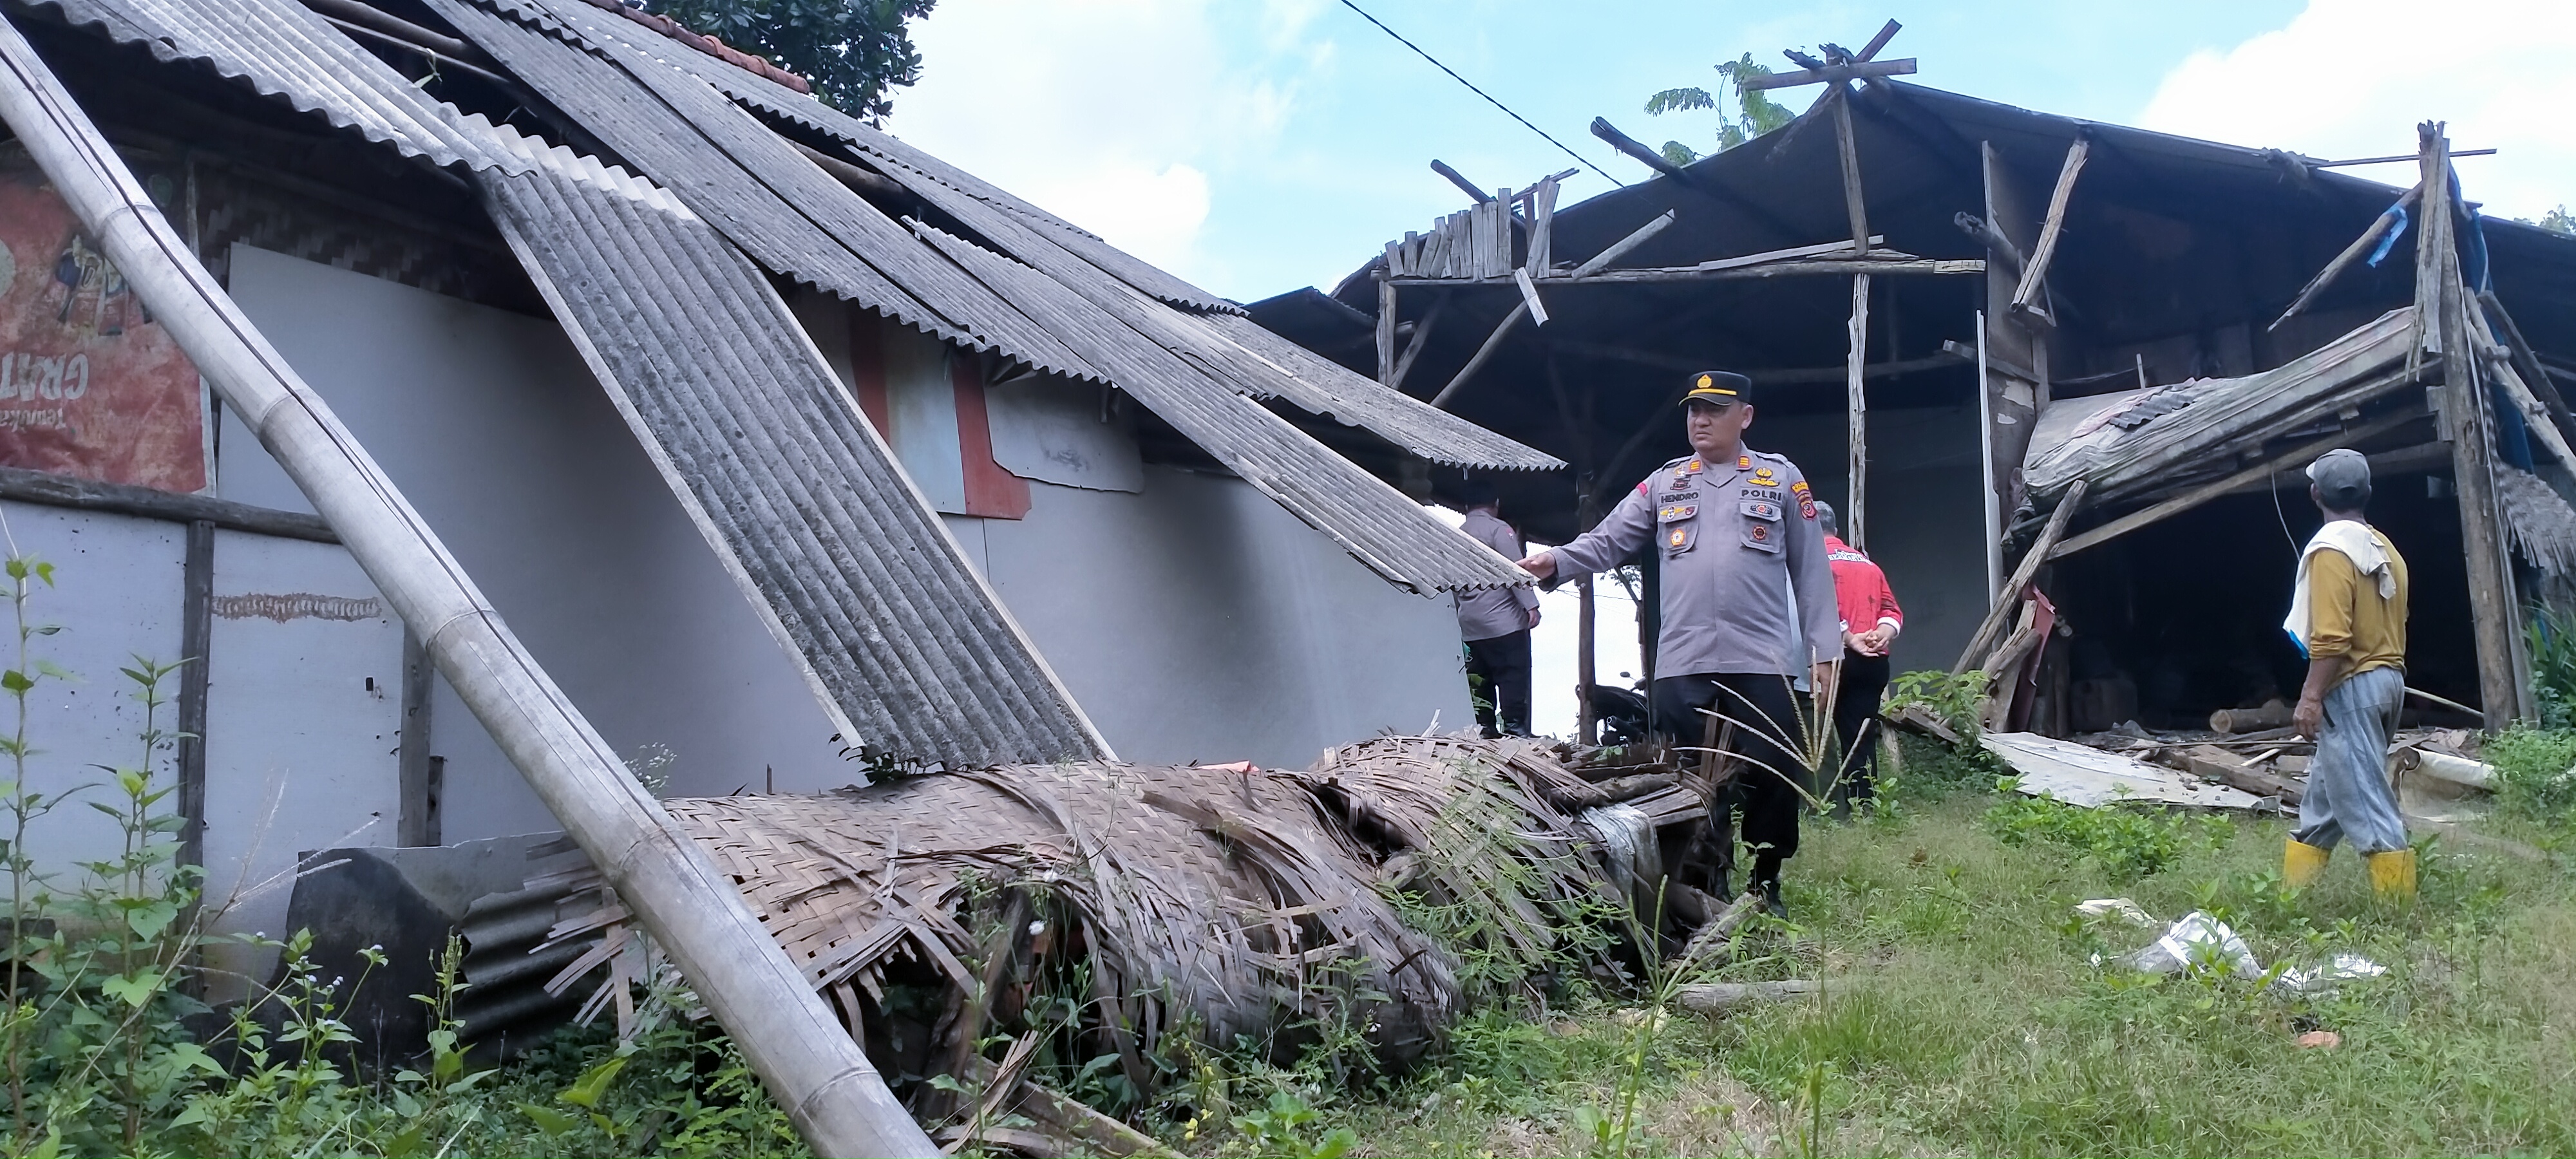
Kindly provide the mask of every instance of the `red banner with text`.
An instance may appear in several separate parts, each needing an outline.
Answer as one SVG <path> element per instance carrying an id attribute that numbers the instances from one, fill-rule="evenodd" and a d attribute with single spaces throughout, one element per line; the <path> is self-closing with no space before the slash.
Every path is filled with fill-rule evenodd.
<path id="1" fill-rule="evenodd" d="M 197 372 L 22 149 L 0 150 L 0 465 L 176 492 L 197 492 L 208 486 L 204 406 Z M 172 176 L 138 165 L 137 174 L 166 213 L 174 200 Z"/>

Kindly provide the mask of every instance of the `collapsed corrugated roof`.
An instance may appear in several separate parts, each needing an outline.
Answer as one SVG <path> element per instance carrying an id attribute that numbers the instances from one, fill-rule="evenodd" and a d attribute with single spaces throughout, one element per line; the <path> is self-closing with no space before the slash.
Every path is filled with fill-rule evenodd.
<path id="1" fill-rule="evenodd" d="M 620 45 L 693 76 L 755 109 L 833 137 L 851 154 L 976 233 L 977 240 L 1037 270 L 1114 315 L 1139 338 L 1188 355 L 1221 384 L 1257 399 L 1279 398 L 1306 411 L 1368 430 L 1411 454 L 1440 464 L 1494 470 L 1554 470 L 1563 462 L 1385 387 L 1243 320 L 1241 307 L 1195 287 L 909 144 L 789 88 L 656 36 L 580 0 L 493 0 L 493 6 L 565 37 L 596 45 Z"/>
<path id="2" fill-rule="evenodd" d="M 969 762 L 1104 756 L 1109 749 L 975 573 L 930 506 L 912 488 L 758 268 L 669 193 L 563 150 L 523 143 L 537 170 L 483 179 L 495 219 L 671 487 L 800 665 L 846 735 L 907 756 Z"/>
<path id="3" fill-rule="evenodd" d="M 2189 479 L 2186 467 L 2208 472 L 2233 468 L 2236 455 L 2304 426 L 2371 403 L 2417 380 L 2405 364 L 2415 347 L 2412 308 L 2401 308 L 2278 368 L 2241 378 L 2205 379 L 2108 395 L 2058 400 L 2036 422 L 2024 465 L 2024 483 L 2036 502 L 2047 507 L 2079 478 L 2088 481 L 2088 499 L 2098 501 L 2129 497 Z"/>
<path id="4" fill-rule="evenodd" d="M 97 28 L 117 42 L 140 45 L 163 62 L 197 61 L 254 90 L 409 155 L 425 156 L 439 164 L 523 170 L 527 164 L 505 152 L 490 151 L 478 135 L 460 126 L 458 111 L 428 95 L 302 5 L 261 0 L 31 0 L 32 5 L 54 7 L 73 26 Z"/>

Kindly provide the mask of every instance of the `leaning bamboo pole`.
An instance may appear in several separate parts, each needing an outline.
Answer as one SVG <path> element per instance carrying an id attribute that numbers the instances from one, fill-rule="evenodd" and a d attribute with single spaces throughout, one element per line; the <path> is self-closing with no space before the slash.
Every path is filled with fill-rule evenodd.
<path id="1" fill-rule="evenodd" d="M 617 757 L 526 651 L 428 526 L 345 427 L 245 318 L 170 226 L 119 157 L 20 33 L 0 19 L 0 115 L 153 314 L 307 496 L 428 652 L 463 700 L 681 971 L 741 1049 L 818 1156 L 935 1156 L 937 1150 L 892 1096 L 861 1050 L 720 872 L 625 771 Z"/>

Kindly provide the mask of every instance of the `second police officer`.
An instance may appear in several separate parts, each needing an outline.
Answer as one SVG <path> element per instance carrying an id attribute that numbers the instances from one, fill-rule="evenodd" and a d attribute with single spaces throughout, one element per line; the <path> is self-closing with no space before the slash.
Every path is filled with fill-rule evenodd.
<path id="1" fill-rule="evenodd" d="M 1691 454 L 1657 468 L 1593 529 L 1569 544 L 1530 555 L 1519 564 L 1542 581 L 1618 567 L 1651 539 L 1660 554 L 1661 622 L 1651 700 L 1656 731 L 1682 746 L 1702 744 L 1711 711 L 1738 723 L 1730 749 L 1741 756 L 1730 785 L 1719 791 L 1708 831 L 1715 863 L 1714 893 L 1728 895 L 1733 844 L 1725 814 L 1741 809 L 1743 840 L 1754 852 L 1751 887 L 1773 915 L 1785 914 L 1779 891 L 1779 867 L 1797 851 L 1803 784 L 1802 723 L 1791 680 L 1806 677 L 1819 698 L 1830 698 L 1842 645 L 1835 586 L 1811 490 L 1799 469 L 1783 457 L 1747 449 L 1741 440 L 1754 415 L 1749 378 L 1726 371 L 1694 373 L 1683 402 Z"/>

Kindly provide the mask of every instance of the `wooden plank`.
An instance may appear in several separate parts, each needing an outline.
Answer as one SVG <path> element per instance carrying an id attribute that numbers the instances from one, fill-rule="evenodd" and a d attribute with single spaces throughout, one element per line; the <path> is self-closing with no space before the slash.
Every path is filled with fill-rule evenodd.
<path id="1" fill-rule="evenodd" d="M 1382 383 L 1392 383 L 1396 352 L 1395 347 L 1395 333 L 1398 322 L 1398 288 L 1392 280 L 1381 278 L 1379 284 L 1379 306 L 1375 329 L 1375 346 L 1378 380 Z"/>
<path id="2" fill-rule="evenodd" d="M 1842 529 L 1848 543 L 1865 551 L 1865 516 L 1867 460 L 1865 380 L 1865 362 L 1870 277 L 1864 273 L 1853 278 L 1851 313 L 1847 329 L 1846 405 L 1847 415 L 1848 485 Z"/>
<path id="3" fill-rule="evenodd" d="M 1849 81 L 1915 74 L 1917 61 L 1911 57 L 1892 61 L 1858 61 L 1848 64 L 1806 69 L 1767 76 L 1742 78 L 1736 82 L 1739 91 L 1760 91 L 1811 84 Z"/>
<path id="4" fill-rule="evenodd" d="M 1514 280 L 1521 294 L 1523 302 L 1536 325 L 1543 327 L 1550 318 L 1526 269 L 1514 269 Z"/>
<path id="5" fill-rule="evenodd" d="M 1761 264 L 1788 259 L 1823 255 L 1849 250 L 1849 242 L 1836 241 L 1700 262 L 1693 268 L 1707 270 L 1728 269 Z M 1885 241 L 1884 235 L 1874 235 L 1867 239 L 1872 252 Z"/>
<path id="6" fill-rule="evenodd" d="M 1903 25 L 1891 18 L 1854 57 L 1855 62 L 1868 62 L 1874 60 L 1876 56 L 1892 39 L 1900 30 Z"/>
<path id="7" fill-rule="evenodd" d="M 2361 235 L 2334 258 L 2302 288 L 2282 314 L 2266 327 L 2266 333 L 2274 331 L 2304 309 L 2310 301 L 2355 262 L 2361 259 L 2394 226 L 2394 219 L 2384 210 Z M 2392 207 L 2401 210 L 2416 201 L 2422 189 L 2419 185 L 2406 191 Z"/>
<path id="8" fill-rule="evenodd" d="M 406 629 L 403 646 L 400 720 L 397 753 L 397 845 L 413 847 L 442 845 L 442 826 L 438 808 L 437 759 L 432 752 L 432 693 L 436 679 L 435 667 L 417 635 Z"/>
<path id="9" fill-rule="evenodd" d="M 2216 499 L 2246 484 L 2300 465 L 2329 450 L 2346 447 L 2397 429 L 2423 417 L 2411 412 L 2384 416 L 2362 426 L 2314 440 L 2252 466 L 2084 532 L 2053 547 L 2051 559 L 2070 555 Z"/>
<path id="10" fill-rule="evenodd" d="M 1390 390 L 1400 390 L 1403 381 L 1422 352 L 1431 333 L 1440 320 L 1451 300 L 1451 295 L 1444 293 L 1437 298 L 1428 312 L 1416 325 L 1413 333 L 1386 384 Z"/>
<path id="11" fill-rule="evenodd" d="M 1516 232 L 1516 220 L 1512 212 L 1514 202 L 1510 189 L 1497 190 L 1498 199 L 1488 205 L 1488 244 L 1489 248 L 1488 267 L 1493 277 L 1508 277 L 1516 267 L 1512 257 Z"/>
<path id="12" fill-rule="evenodd" d="M 1564 353 L 1657 367 L 1686 374 L 1709 366 L 1705 359 L 1677 357 L 1628 347 L 1574 340 L 1554 340 L 1550 348 Z M 1803 368 L 1757 368 L 1738 371 L 1763 386 L 1843 382 L 1848 371 L 1845 366 Z M 1917 358 L 1866 364 L 1864 371 L 1866 378 L 1881 378 L 1972 363 L 1974 357 L 1945 350 Z"/>
<path id="13" fill-rule="evenodd" d="M 1686 1009 L 1705 1015 L 1721 1015 L 1750 1004 L 1783 1001 L 1826 994 L 1841 984 L 1814 980 L 1784 980 L 1778 981 L 1703 983 L 1686 985 L 1676 988 L 1676 1003 Z"/>
<path id="14" fill-rule="evenodd" d="M 2296 781 L 2249 765 L 2225 750 L 2208 745 L 2198 745 L 2173 755 L 2189 771 L 2261 797 L 2278 797 L 2285 806 L 2298 806 L 2304 794 L 2304 787 Z"/>
<path id="15" fill-rule="evenodd" d="M 2460 515 L 2485 727 L 2495 730 L 2528 715 L 2516 671 L 2519 616 L 2493 490 L 2487 410 L 2472 358 L 2449 198 L 2451 170 L 2440 122 L 2419 125 L 2422 203 L 2417 292 L 2418 313 L 2438 338 L 2443 375 L 2443 421 L 2454 451 L 2453 489 Z"/>
<path id="16" fill-rule="evenodd" d="M 1995 597 L 1988 614 L 1951 670 L 1954 674 L 1963 672 L 1983 661 L 2004 631 L 2021 601 L 2021 594 L 2033 580 L 2082 500 L 2088 483 L 2079 478 L 2068 490 L 2039 536 Z"/>
<path id="17" fill-rule="evenodd" d="M 1559 189 L 1558 179 L 1551 177 L 1540 182 L 1532 193 L 1532 220 L 1527 257 L 1522 268 L 1531 275 L 1542 276 L 1548 271 L 1552 257 L 1552 220 Z"/>
<path id="18" fill-rule="evenodd" d="M 1852 237 L 1851 248 L 1855 254 L 1866 255 L 1871 245 L 1847 90 L 1838 84 L 1831 88 L 1826 96 L 1835 125 L 1841 182 Z"/>
<path id="19" fill-rule="evenodd" d="M 2072 192 L 2089 153 L 2090 138 L 2080 132 L 2068 149 L 2042 225 L 2039 240 L 2024 269 L 2011 303 L 2012 310 L 2017 314 L 2027 312 L 2037 297 L 2061 235 Z"/>
<path id="20" fill-rule="evenodd" d="M 1591 278 L 1600 274 L 1608 265 L 1636 249 L 1671 225 L 1675 219 L 1675 211 L 1669 210 L 1646 223 L 1576 267 L 1568 276 L 1575 279 Z"/>
<path id="21" fill-rule="evenodd" d="M 324 543 L 340 543 L 338 535 L 318 516 L 259 507 L 197 495 L 159 491 L 150 488 L 99 482 L 19 468 L 0 467 L 0 499 L 118 514 L 173 522 L 208 521 L 218 528 Z"/>

